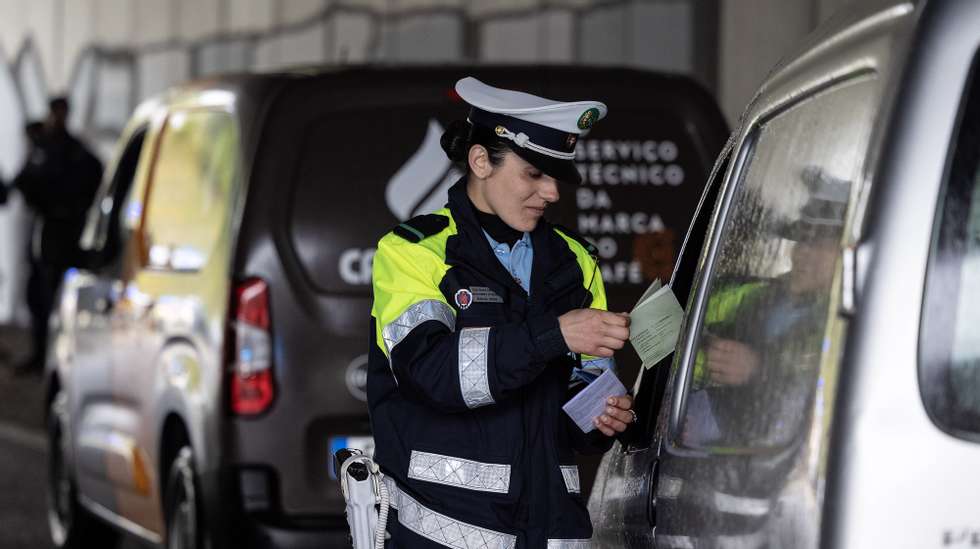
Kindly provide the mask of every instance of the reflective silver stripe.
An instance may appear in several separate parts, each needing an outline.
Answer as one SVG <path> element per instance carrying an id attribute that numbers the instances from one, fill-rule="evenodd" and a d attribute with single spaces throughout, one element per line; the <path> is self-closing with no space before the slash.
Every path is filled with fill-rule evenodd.
<path id="1" fill-rule="evenodd" d="M 482 328 L 466 328 L 461 330 L 459 336 L 458 361 L 459 379 L 463 400 L 467 407 L 471 409 L 495 403 L 489 388 L 488 371 L 488 350 L 490 327 Z"/>
<path id="2" fill-rule="evenodd" d="M 397 344 L 402 340 L 416 327 L 429 320 L 436 320 L 442 323 L 453 332 L 455 328 L 455 315 L 453 309 L 446 303 L 436 300 L 424 300 L 413 304 L 409 307 L 396 319 L 382 328 L 382 336 L 389 355 Z"/>
<path id="3" fill-rule="evenodd" d="M 694 549 L 695 547 L 694 543 L 691 537 L 687 536 L 678 536 L 656 535 L 654 540 L 657 547 L 661 547 L 679 549 Z"/>
<path id="4" fill-rule="evenodd" d="M 590 539 L 547 539 L 547 549 L 587 549 L 593 547 L 592 540 Z"/>
<path id="5" fill-rule="evenodd" d="M 681 492 L 684 484 L 683 480 L 679 478 L 663 474 L 662 474 L 657 484 L 657 490 L 656 494 L 658 498 L 671 499 L 676 499 Z"/>
<path id="6" fill-rule="evenodd" d="M 508 493 L 511 469 L 511 465 L 485 463 L 437 454 L 417 451 L 413 450 L 411 454 L 408 474 L 408 478 L 479 491 L 502 493 Z"/>
<path id="7" fill-rule="evenodd" d="M 571 493 L 581 493 L 579 472 L 577 466 L 572 465 L 570 466 L 560 466 L 562 476 L 568 492 Z"/>
<path id="8" fill-rule="evenodd" d="M 385 476 L 384 480 L 388 488 L 392 507 L 398 511 L 398 521 L 404 527 L 419 535 L 444 546 L 456 549 L 513 549 L 516 544 L 516 536 L 476 526 L 456 520 L 427 508 L 402 491 L 391 478 Z"/>
<path id="9" fill-rule="evenodd" d="M 714 503 L 717 510 L 726 513 L 753 516 L 763 516 L 769 513 L 770 507 L 770 501 L 767 499 L 736 496 L 716 491 L 713 495 Z"/>

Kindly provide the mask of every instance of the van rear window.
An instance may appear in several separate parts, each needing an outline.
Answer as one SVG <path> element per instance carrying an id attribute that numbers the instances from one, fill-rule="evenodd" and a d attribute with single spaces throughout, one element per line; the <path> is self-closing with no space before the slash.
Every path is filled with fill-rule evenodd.
<path id="1" fill-rule="evenodd" d="M 297 120 L 290 133 L 297 154 L 294 167 L 282 166 L 291 188 L 288 217 L 291 243 L 308 282 L 320 293 L 359 296 L 370 295 L 372 259 L 377 240 L 401 221 L 444 207 L 448 190 L 462 175 L 447 158 L 439 142 L 445 126 L 466 116 L 466 105 L 446 95 L 456 78 L 447 78 L 446 91 L 413 87 L 399 97 L 353 88 L 343 93 L 343 102 L 324 99 L 336 89 L 319 93 L 311 114 Z M 612 114 L 578 143 L 578 166 L 584 180 L 583 186 L 561 185 L 561 201 L 548 210 L 548 218 L 593 240 L 598 245 L 600 262 L 611 306 L 627 309 L 654 278 L 669 279 L 678 248 L 714 158 L 724 141 L 724 126 L 709 123 L 713 105 L 704 105 L 666 85 L 658 87 L 642 78 L 633 90 L 603 93 Z M 540 89 L 539 94 L 590 97 L 594 94 L 571 83 L 561 89 Z M 486 77 L 497 86 L 518 85 L 520 73 L 509 78 Z M 299 90 L 289 104 L 302 104 L 305 97 Z"/>
<path id="2" fill-rule="evenodd" d="M 980 55 L 974 63 L 972 81 L 967 88 L 966 101 L 961 124 L 952 154 L 953 158 L 938 212 L 927 278 L 920 342 L 920 382 L 923 399 L 932 418 L 942 428 L 961 437 L 980 440 L 980 314 L 980 77 L 976 74 L 980 68 Z"/>

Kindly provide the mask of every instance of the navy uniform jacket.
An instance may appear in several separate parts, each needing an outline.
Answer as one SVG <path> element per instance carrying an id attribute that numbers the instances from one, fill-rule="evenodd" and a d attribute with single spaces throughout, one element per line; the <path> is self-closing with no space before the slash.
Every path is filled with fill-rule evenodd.
<path id="1" fill-rule="evenodd" d="M 524 548 L 586 547 L 593 531 L 581 492 L 573 452 L 600 453 L 609 449 L 612 441 L 597 431 L 583 434 L 560 408 L 577 390 L 570 383 L 574 369 L 596 358 L 571 355 L 560 332 L 557 316 L 584 306 L 605 309 L 605 294 L 591 244 L 542 220 L 531 234 L 533 257 L 530 298 L 495 257 L 467 198 L 465 178 L 452 187 L 446 209 L 408 221 L 380 240 L 373 267 L 372 339 L 367 390 L 377 458 L 392 494 L 391 547 Z"/>

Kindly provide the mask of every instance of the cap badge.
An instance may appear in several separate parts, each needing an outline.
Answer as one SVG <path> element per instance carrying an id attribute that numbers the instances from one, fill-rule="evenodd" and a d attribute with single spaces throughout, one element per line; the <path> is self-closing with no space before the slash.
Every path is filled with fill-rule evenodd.
<path id="1" fill-rule="evenodd" d="M 593 107 L 585 111 L 580 117 L 577 124 L 579 129 L 586 130 L 592 127 L 597 120 L 600 114 L 599 110 Z"/>
<path id="2" fill-rule="evenodd" d="M 472 304 L 473 300 L 473 294 L 469 289 L 463 288 L 456 292 L 454 298 L 457 305 L 461 310 L 465 310 Z"/>

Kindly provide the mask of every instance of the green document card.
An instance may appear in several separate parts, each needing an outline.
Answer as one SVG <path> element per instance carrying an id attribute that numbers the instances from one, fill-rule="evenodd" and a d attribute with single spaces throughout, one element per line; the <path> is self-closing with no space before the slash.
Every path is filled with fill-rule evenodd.
<path id="1" fill-rule="evenodd" d="M 647 290 L 630 313 L 631 324 L 630 329 L 630 342 L 640 357 L 644 368 L 652 367 L 673 351 L 677 341 L 683 316 L 683 310 L 669 286 L 662 286 L 660 281 L 656 280 Z"/>

